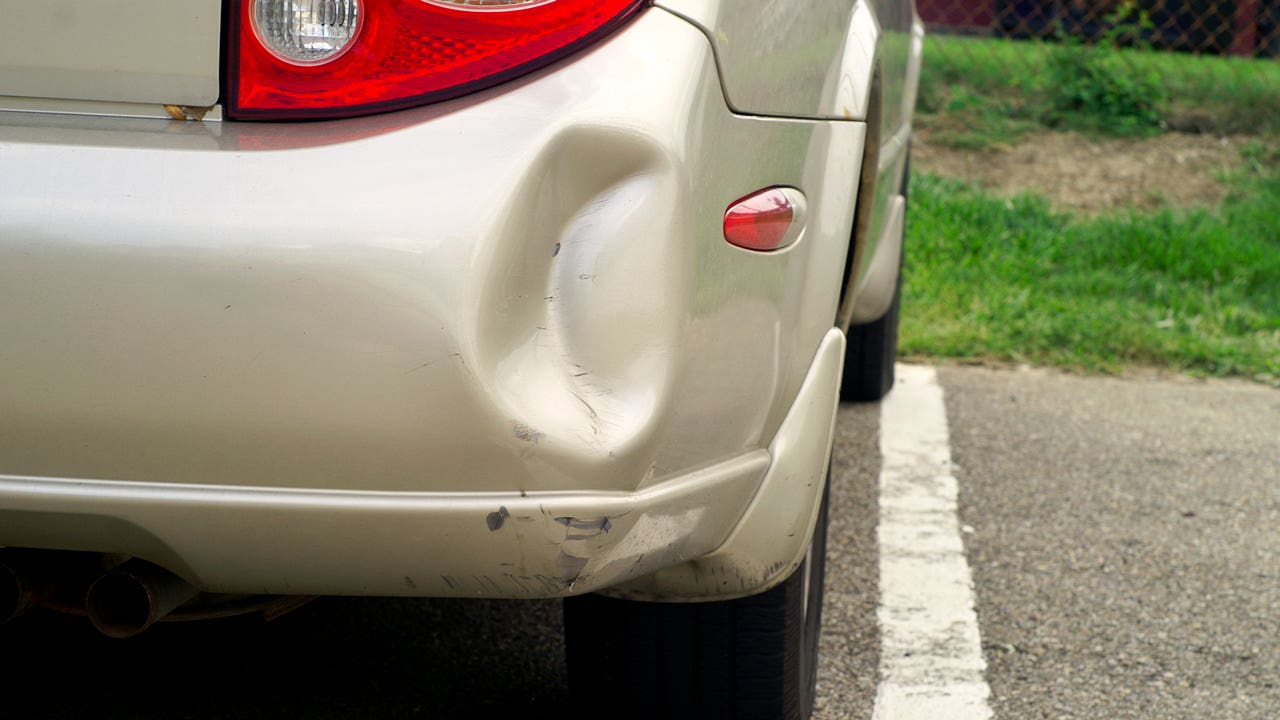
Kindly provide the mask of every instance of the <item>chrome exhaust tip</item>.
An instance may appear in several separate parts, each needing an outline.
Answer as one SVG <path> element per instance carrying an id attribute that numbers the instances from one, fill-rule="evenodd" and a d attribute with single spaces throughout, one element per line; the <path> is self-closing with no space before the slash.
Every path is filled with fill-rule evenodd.
<path id="1" fill-rule="evenodd" d="M 134 559 L 102 575 L 90 585 L 86 598 L 85 610 L 94 627 L 100 632 L 110 637 L 121 639 L 137 635 L 195 596 L 198 589 L 168 571 L 144 561 Z"/>

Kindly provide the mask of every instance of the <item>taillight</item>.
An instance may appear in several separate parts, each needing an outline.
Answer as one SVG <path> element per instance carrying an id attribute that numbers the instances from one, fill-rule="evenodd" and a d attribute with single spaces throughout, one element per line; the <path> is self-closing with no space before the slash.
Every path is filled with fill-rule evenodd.
<path id="1" fill-rule="evenodd" d="M 353 116 L 406 108 L 454 97 L 488 87 L 539 68 L 581 48 L 622 24 L 651 0 L 232 0 L 227 97 L 228 116 L 243 119 L 296 119 Z"/>

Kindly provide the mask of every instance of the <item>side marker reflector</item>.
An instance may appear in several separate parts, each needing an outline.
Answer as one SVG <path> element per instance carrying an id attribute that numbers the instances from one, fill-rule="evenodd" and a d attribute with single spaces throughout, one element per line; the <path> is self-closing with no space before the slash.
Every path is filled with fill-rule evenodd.
<path id="1" fill-rule="evenodd" d="M 805 206 L 803 194 L 792 188 L 773 187 L 764 189 L 735 201 L 726 209 L 723 226 L 725 239 L 731 244 L 744 249 L 761 252 L 769 252 L 782 249 L 796 242 L 801 234 Z"/>

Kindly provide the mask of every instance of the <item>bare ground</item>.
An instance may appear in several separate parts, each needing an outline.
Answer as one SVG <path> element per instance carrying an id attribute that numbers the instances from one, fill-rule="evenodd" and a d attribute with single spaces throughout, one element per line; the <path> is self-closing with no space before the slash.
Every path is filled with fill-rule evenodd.
<path id="1" fill-rule="evenodd" d="M 1218 177 L 1241 164 L 1239 148 L 1252 138 L 1245 136 L 1224 137 L 1173 132 L 1150 138 L 1088 138 L 1077 133 L 1045 131 L 1029 135 L 1016 144 L 976 150 L 962 150 L 931 143 L 929 130 L 920 130 L 913 139 L 912 166 L 933 173 L 972 180 L 991 191 L 1007 196 L 1030 191 L 1047 196 L 1056 209 L 1079 211 L 1091 214 L 1127 207 L 1150 210 L 1165 203 L 1177 207 L 1215 207 L 1227 191 Z"/>

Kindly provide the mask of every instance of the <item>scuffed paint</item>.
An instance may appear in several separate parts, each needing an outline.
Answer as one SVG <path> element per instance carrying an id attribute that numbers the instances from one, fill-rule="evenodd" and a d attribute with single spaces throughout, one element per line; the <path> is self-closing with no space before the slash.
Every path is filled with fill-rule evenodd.
<path id="1" fill-rule="evenodd" d="M 531 574 L 500 573 L 495 575 L 478 575 L 462 576 L 440 575 L 441 579 L 456 596 L 490 597 L 554 597 L 564 594 L 565 583 L 558 578 L 542 574 Z"/>
<path id="2" fill-rule="evenodd" d="M 565 533 L 557 560 L 557 565 L 568 590 L 573 590 L 577 582 L 583 575 L 592 558 L 598 557 L 607 541 L 602 537 L 612 531 L 613 523 L 609 517 L 578 518 L 564 516 L 554 518 L 556 522 L 565 527 Z"/>
<path id="3" fill-rule="evenodd" d="M 524 423 L 518 421 L 513 423 L 512 433 L 514 437 L 534 445 L 538 445 L 545 435 L 543 433 Z"/>

